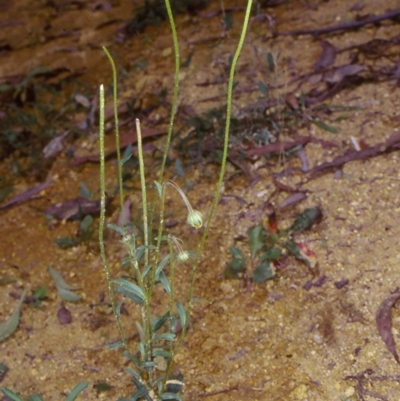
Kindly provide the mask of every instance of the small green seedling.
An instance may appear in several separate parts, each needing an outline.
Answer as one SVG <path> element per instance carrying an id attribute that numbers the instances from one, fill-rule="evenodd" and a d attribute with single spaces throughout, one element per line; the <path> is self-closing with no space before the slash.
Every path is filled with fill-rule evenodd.
<path id="1" fill-rule="evenodd" d="M 249 228 L 247 232 L 250 255 L 247 261 L 243 253 L 239 248 L 232 246 L 230 250 L 232 258 L 230 263 L 225 271 L 225 277 L 230 278 L 247 278 L 247 270 L 252 271 L 252 282 L 261 283 L 276 277 L 276 266 L 281 258 L 286 255 L 290 255 L 303 262 L 312 270 L 316 264 L 315 256 L 306 244 L 294 241 L 294 235 L 309 229 L 316 223 L 320 221 L 322 214 L 321 210 L 317 207 L 307 209 L 296 217 L 294 221 L 290 227 L 284 230 L 279 230 L 276 223 L 275 215 L 270 216 L 268 228 L 258 225 Z"/>
<path id="2" fill-rule="evenodd" d="M 66 396 L 65 401 L 74 401 L 82 391 L 86 389 L 88 385 L 88 383 L 84 382 L 79 382 L 74 388 L 69 395 Z M 24 400 L 21 396 L 7 388 L 1 388 L 0 391 L 9 399 L 13 401 L 24 401 Z M 27 399 L 27 401 L 43 401 L 43 399 L 41 395 L 37 394 L 31 394 Z"/>
<path id="3" fill-rule="evenodd" d="M 55 241 L 58 246 L 62 249 L 68 249 L 79 245 L 84 244 L 88 245 L 91 240 L 93 240 L 94 231 L 93 226 L 93 217 L 90 215 L 86 215 L 80 223 L 79 229 L 77 235 L 57 238 Z"/>

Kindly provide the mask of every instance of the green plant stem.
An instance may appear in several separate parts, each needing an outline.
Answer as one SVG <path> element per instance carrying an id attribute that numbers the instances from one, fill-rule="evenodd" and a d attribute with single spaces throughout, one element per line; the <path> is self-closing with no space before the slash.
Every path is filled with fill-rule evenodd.
<path id="1" fill-rule="evenodd" d="M 165 185 L 162 185 L 160 201 L 160 206 L 159 219 L 157 239 L 156 248 L 155 252 L 154 265 L 151 282 L 149 290 L 149 297 L 151 297 L 157 279 L 156 274 L 156 270 L 159 262 L 160 256 L 161 240 L 162 240 L 164 225 L 165 202 L 165 193 L 166 195 Z"/>
<path id="2" fill-rule="evenodd" d="M 207 237 L 211 226 L 211 222 L 213 218 L 220 198 L 223 181 L 225 173 L 228 148 L 232 103 L 232 96 L 235 71 L 238 60 L 242 49 L 246 34 L 249 21 L 252 4 L 252 0 L 248 0 L 246 11 L 241 34 L 237 48 L 232 61 L 229 78 L 227 94 L 226 123 L 225 128 L 223 152 L 220 171 L 214 198 L 206 225 L 197 252 L 192 271 L 189 290 L 189 308 L 188 315 L 190 316 L 193 306 L 193 294 L 195 277 L 201 254 L 202 255 Z M 186 333 L 187 327 L 187 322 L 182 330 L 179 342 L 179 346 L 182 341 Z"/>
<path id="3" fill-rule="evenodd" d="M 149 249 L 148 216 L 147 193 L 145 177 L 145 170 L 143 153 L 141 129 L 139 120 L 137 117 L 135 121 L 136 122 L 137 140 L 139 165 L 141 185 L 143 215 L 143 228 L 144 236 L 145 256 L 145 268 L 149 263 Z M 146 360 L 149 361 L 152 359 L 152 347 L 151 343 L 152 337 L 152 332 L 150 319 L 149 300 L 148 294 L 150 285 L 149 280 L 145 280 L 143 289 L 145 296 L 145 301 L 142 310 L 142 315 L 146 339 Z M 152 379 L 152 375 L 150 375 L 150 382 Z M 151 277 L 149 274 L 147 277 Z"/>
<path id="4" fill-rule="evenodd" d="M 159 182 L 162 183 L 163 182 L 165 167 L 171 140 L 173 128 L 174 120 L 177 109 L 177 104 L 179 88 L 180 57 L 178 40 L 176 28 L 171 7 L 169 0 L 165 0 L 165 3 L 172 33 L 175 58 L 174 90 L 173 92 L 172 107 L 170 119 L 166 143 L 159 178 Z"/>
<path id="5" fill-rule="evenodd" d="M 125 336 L 123 330 L 119 314 L 117 312 L 115 302 L 114 292 L 111 279 L 110 271 L 105 251 L 104 240 L 104 229 L 106 206 L 105 172 L 105 154 L 104 133 L 105 111 L 104 88 L 102 84 L 100 87 L 99 100 L 99 116 L 100 120 L 99 125 L 100 151 L 100 190 L 101 194 L 100 205 L 99 239 L 100 252 L 102 260 L 109 293 L 111 303 L 115 318 L 116 318 L 119 334 L 125 351 L 129 353 L 129 352 Z"/>
<path id="6" fill-rule="evenodd" d="M 125 214 L 125 209 L 123 203 L 123 188 L 122 169 L 120 149 L 119 123 L 118 116 L 118 108 L 117 101 L 118 97 L 117 78 L 117 74 L 115 64 L 112 57 L 107 48 L 103 46 L 103 50 L 108 58 L 112 68 L 113 82 L 113 104 L 114 114 L 116 146 L 117 157 L 118 169 L 118 180 L 119 192 L 120 208 L 122 215 L 123 226 L 127 222 Z"/>

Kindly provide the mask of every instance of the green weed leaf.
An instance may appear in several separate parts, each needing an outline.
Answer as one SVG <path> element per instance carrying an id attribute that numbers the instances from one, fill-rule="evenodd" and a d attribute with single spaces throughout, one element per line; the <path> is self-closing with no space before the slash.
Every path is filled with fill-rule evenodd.
<path id="1" fill-rule="evenodd" d="M 268 88 L 262 81 L 258 81 L 258 88 L 264 97 L 268 97 L 268 92 L 269 94 Z"/>
<path id="2" fill-rule="evenodd" d="M 153 342 L 156 341 L 171 341 L 171 342 L 175 340 L 175 334 L 171 333 L 163 333 L 159 335 L 158 335 L 153 338 Z"/>
<path id="3" fill-rule="evenodd" d="M 161 328 L 164 326 L 165 322 L 169 319 L 170 315 L 170 313 L 168 312 L 163 315 L 163 316 L 156 318 L 153 324 L 153 331 L 156 332 Z"/>
<path id="4" fill-rule="evenodd" d="M 248 229 L 247 233 L 248 233 L 250 249 L 251 251 L 252 258 L 254 258 L 258 252 L 262 249 L 263 245 L 263 231 L 264 231 L 263 227 L 259 225 L 260 226 L 255 226 Z"/>
<path id="5" fill-rule="evenodd" d="M 301 214 L 297 215 L 293 224 L 289 227 L 289 232 L 298 233 L 309 229 L 315 224 L 319 222 L 322 218 L 322 210 L 318 207 L 313 208 L 308 208 L 304 210 Z"/>
<path id="6" fill-rule="evenodd" d="M 339 130 L 334 127 L 331 126 L 321 121 L 317 120 L 311 119 L 311 121 L 313 124 L 326 131 L 334 134 L 338 134 L 339 132 Z"/>
<path id="7" fill-rule="evenodd" d="M 265 261 L 259 265 L 254 271 L 253 276 L 253 281 L 257 283 L 262 283 L 269 279 L 271 279 L 275 277 L 275 270 L 272 266 L 268 261 Z"/>
<path id="8" fill-rule="evenodd" d="M 125 234 L 125 230 L 121 227 L 117 225 L 113 224 L 108 224 L 107 226 L 108 228 L 113 230 L 117 232 L 122 236 L 126 235 Z"/>
<path id="9" fill-rule="evenodd" d="M 61 298 L 62 299 L 67 302 L 77 302 L 81 300 L 82 298 L 81 296 L 67 289 L 60 287 L 56 286 L 57 290 L 58 293 Z"/>
<path id="10" fill-rule="evenodd" d="M 110 391 L 113 387 L 107 383 L 105 382 L 100 382 L 96 384 L 95 383 L 94 387 L 97 393 L 98 394 L 104 392 Z"/>
<path id="11" fill-rule="evenodd" d="M 158 277 L 166 292 L 169 294 L 171 293 L 171 290 L 169 282 L 163 271 L 161 271 Z"/>
<path id="12" fill-rule="evenodd" d="M 24 401 L 23 398 L 22 398 L 12 391 L 7 388 L 2 388 L 1 391 L 3 394 L 11 400 L 14 401 Z"/>
<path id="13" fill-rule="evenodd" d="M 72 292 L 73 291 L 79 289 L 79 287 L 72 286 L 67 283 L 58 271 L 51 267 L 50 266 L 48 270 L 56 285 L 57 291 L 60 297 L 64 300 L 68 302 L 78 302 L 82 297 Z"/>
<path id="14" fill-rule="evenodd" d="M 85 233 L 89 233 L 90 226 L 93 224 L 93 217 L 90 215 L 86 215 L 83 220 L 82 220 L 80 224 L 80 228 L 81 232 Z"/>
<path id="15" fill-rule="evenodd" d="M 119 341 L 114 343 L 108 344 L 106 348 L 109 349 L 114 349 L 123 348 L 124 346 L 123 342 Z"/>
<path id="16" fill-rule="evenodd" d="M 161 349 L 155 349 L 154 351 L 153 349 L 152 356 L 155 357 L 159 356 L 169 359 L 171 358 L 171 353 L 165 350 Z"/>
<path id="17" fill-rule="evenodd" d="M 230 252 L 232 256 L 232 260 L 230 264 L 230 268 L 235 271 L 237 272 L 246 270 L 246 263 L 245 258 L 242 251 L 238 248 L 232 246 L 230 249 Z"/>
<path id="18" fill-rule="evenodd" d="M 187 315 L 185 309 L 183 305 L 180 301 L 177 301 L 176 304 L 181 322 L 182 327 L 186 326 L 187 322 Z"/>
<path id="19" fill-rule="evenodd" d="M 126 148 L 124 152 L 123 156 L 120 163 L 121 163 L 121 166 L 125 164 L 132 156 L 132 152 L 133 148 L 132 144 L 129 144 Z"/>
<path id="20" fill-rule="evenodd" d="M 92 195 L 92 193 L 86 185 L 85 183 L 81 183 L 80 186 L 80 190 L 79 192 L 82 197 L 86 198 L 90 198 Z"/>
<path id="21" fill-rule="evenodd" d="M 20 298 L 14 311 L 10 317 L 4 322 L 0 324 L 0 342 L 4 341 L 7 338 L 13 334 L 17 328 L 19 324 L 20 312 L 21 306 L 25 298 L 26 294 L 26 290 L 25 289 L 20 297 Z"/>
<path id="22" fill-rule="evenodd" d="M 170 258 L 170 256 L 168 253 L 162 260 L 157 267 L 155 275 L 158 279 L 160 273 L 163 269 Z"/>
<path id="23" fill-rule="evenodd" d="M 167 392 L 165 393 L 164 393 L 160 396 L 161 400 L 173 400 L 182 401 L 182 399 L 180 395 L 175 393 Z"/>
<path id="24" fill-rule="evenodd" d="M 131 397 L 129 400 L 130 401 L 136 401 L 143 397 L 145 397 L 148 401 L 148 399 L 152 400 L 150 399 L 152 398 L 148 398 L 148 389 L 143 386 L 137 390 Z"/>
<path id="25" fill-rule="evenodd" d="M 55 282 L 56 286 L 61 287 L 68 290 L 75 290 L 80 288 L 73 286 L 72 286 L 67 283 L 64 279 L 59 272 L 52 267 L 49 267 L 48 271 Z"/>
<path id="26" fill-rule="evenodd" d="M 144 303 L 145 297 L 143 290 L 137 285 L 124 278 L 119 279 L 114 280 L 111 282 L 119 286 L 124 290 L 133 294 Z"/>
<path id="27" fill-rule="evenodd" d="M 62 249 L 68 249 L 76 246 L 80 244 L 81 241 L 77 238 L 71 237 L 63 237 L 55 240 L 56 244 Z"/>
<path id="28" fill-rule="evenodd" d="M 124 288 L 116 288 L 115 291 L 116 292 L 121 294 L 132 300 L 139 305 L 143 305 L 144 302 L 143 299 L 138 296 L 134 293 Z"/>
<path id="29" fill-rule="evenodd" d="M 140 374 L 136 371 L 130 368 L 127 368 L 125 371 L 130 374 L 134 376 L 135 378 L 139 380 L 141 379 Z"/>
<path id="30" fill-rule="evenodd" d="M 163 189 L 163 185 L 156 181 L 154 181 L 155 186 L 157 190 L 159 196 L 161 199 Z"/>
<path id="31" fill-rule="evenodd" d="M 79 382 L 73 389 L 69 395 L 67 396 L 65 401 L 74 401 L 77 397 L 83 390 L 87 388 L 89 383 L 85 382 Z"/>
<path id="32" fill-rule="evenodd" d="M 272 248 L 274 249 L 270 249 L 263 254 L 262 259 L 265 259 L 269 261 L 277 260 L 282 256 L 282 252 L 281 249 L 277 248 Z"/>
<path id="33" fill-rule="evenodd" d="M 28 398 L 28 401 L 43 401 L 43 399 L 40 395 L 36 394 L 32 394 L 34 395 L 30 395 Z"/>

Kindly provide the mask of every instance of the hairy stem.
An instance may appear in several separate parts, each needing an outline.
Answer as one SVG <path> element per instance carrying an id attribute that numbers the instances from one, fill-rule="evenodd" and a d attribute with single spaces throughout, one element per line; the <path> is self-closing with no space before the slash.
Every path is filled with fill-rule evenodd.
<path id="1" fill-rule="evenodd" d="M 100 148 L 100 182 L 101 202 L 100 211 L 99 234 L 99 240 L 100 252 L 108 288 L 108 290 L 112 307 L 117 323 L 119 334 L 125 351 L 129 353 L 129 352 L 125 336 L 123 330 L 119 314 L 117 312 L 115 301 L 114 292 L 108 262 L 106 257 L 104 241 L 104 229 L 106 206 L 105 172 L 105 159 L 104 130 L 105 113 L 104 88 L 102 84 L 100 87 L 99 102 L 99 115 L 100 119 L 99 126 Z"/>

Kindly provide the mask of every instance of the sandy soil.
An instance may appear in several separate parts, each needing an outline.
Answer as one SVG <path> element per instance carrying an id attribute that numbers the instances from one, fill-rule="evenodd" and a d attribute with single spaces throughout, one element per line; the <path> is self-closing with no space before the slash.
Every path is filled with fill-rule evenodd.
<path id="1" fill-rule="evenodd" d="M 285 169 L 302 167 L 298 157 L 246 160 L 248 176 L 229 164 L 223 196 L 198 274 L 195 294 L 206 302 L 196 305 L 191 326 L 175 364 L 184 377 L 186 400 L 320 400 L 400 400 L 398 365 L 379 335 L 375 319 L 380 304 L 400 285 L 398 246 L 400 205 L 398 153 L 393 151 L 365 160 L 346 163 L 339 173 L 332 170 L 311 179 L 307 174 L 289 174 L 278 179 L 286 185 L 308 190 L 306 200 L 277 213 L 279 224 L 286 227 L 305 207 L 322 207 L 323 222 L 299 236 L 317 255 L 318 273 L 289 258 L 276 279 L 250 288 L 241 281 L 226 280 L 223 273 L 230 259 L 229 248 L 234 245 L 246 250 L 245 241 L 236 241 L 251 226 L 265 220 L 262 207 L 267 198 L 277 207 L 288 194 L 276 190 L 271 178 Z M 79 380 L 91 384 L 79 398 L 89 401 L 127 396 L 134 390 L 125 371 L 125 361 L 117 352 L 105 349 L 105 345 L 118 337 L 111 310 L 100 303 L 106 284 L 96 243 L 61 250 L 54 239 L 76 233 L 77 222 L 66 221 L 50 223 L 38 210 L 78 195 L 81 181 L 97 194 L 99 164 L 86 163 L 73 168 L 63 151 L 55 160 L 47 174 L 53 181 L 38 199 L 1 211 L 0 246 L 1 277 L 18 277 L 17 281 L 0 286 L 0 321 L 7 319 L 17 302 L 10 294 L 45 286 L 49 295 L 38 308 L 24 304 L 19 330 L 0 345 L 0 361 L 10 369 L 0 384 L 24 395 L 40 392 L 45 400 L 61 400 Z M 168 24 L 148 28 L 145 32 L 116 43 L 122 22 L 132 14 L 131 2 L 110 2 L 110 10 L 92 8 L 103 2 L 86 2 L 80 10 L 73 3 L 43 2 L 2 2 L 0 44 L 5 50 L 1 56 L 0 75 L 25 74 L 35 66 L 65 67 L 81 73 L 80 79 L 94 89 L 101 83 L 111 84 L 110 70 L 99 46 L 108 45 L 121 69 L 121 100 L 135 96 L 152 103 L 151 94 L 164 87 L 172 88 L 173 58 Z M 376 14 L 398 7 L 396 0 L 366 0 L 352 11 L 349 2 L 295 2 L 264 10 L 265 19 L 253 20 L 239 67 L 239 88 L 248 87 L 264 75 L 256 55 L 279 54 L 276 81 L 290 84 L 292 78 L 309 72 L 321 53 L 320 41 L 309 35 L 271 37 L 270 20 L 278 31 L 318 28 L 349 21 L 358 14 Z M 354 106 L 343 119 L 326 115 L 326 122 L 340 130 L 336 135 L 313 126 L 298 131 L 336 145 L 328 149 L 322 142 L 308 144 L 305 149 L 311 167 L 329 161 L 353 148 L 351 136 L 371 146 L 382 142 L 398 131 L 400 94 L 394 78 L 377 83 L 373 81 L 344 90 L 327 101 L 331 105 Z M 211 16 L 210 11 L 221 9 L 216 1 L 199 16 L 180 16 L 177 20 L 183 60 L 194 50 L 190 66 L 182 70 L 180 104 L 192 106 L 198 114 L 224 102 L 225 85 L 195 86 L 220 75 L 237 42 L 243 11 L 233 11 L 233 28 L 222 38 L 221 15 Z M 189 196 L 194 206 L 207 215 L 217 174 L 216 165 L 205 161 L 194 165 L 181 154 L 186 176 L 176 179 L 183 187 L 190 182 Z M 398 22 L 388 21 L 381 24 L 323 37 L 340 49 L 375 39 L 393 38 L 398 32 Z M 59 270 L 70 283 L 81 287 L 82 302 L 65 304 L 72 314 L 72 323 L 62 326 L 56 316 L 61 303 L 47 269 L 50 265 Z M 180 199 L 172 196 L 168 203 L 178 224 L 173 230 L 176 236 L 188 239 L 188 247 L 194 247 L 200 236 L 186 229 Z M 108 233 L 107 247 L 113 274 L 118 275 L 122 254 L 117 235 Z M 74 143 L 78 155 L 97 152 L 96 127 Z M 235 113 L 259 99 L 260 92 L 250 90 L 234 100 Z M 140 317 L 133 305 L 126 305 L 130 315 L 123 318 L 129 334 L 136 334 L 134 322 Z M 14 195 L 34 185 L 28 177 L 14 177 Z M 115 160 L 108 161 L 107 185 L 111 188 L 116 184 Z M 400 317 L 397 307 L 392 310 L 394 339 L 399 339 Z M 1 161 L 1 175 L 12 177 L 12 157 Z M 95 385 L 104 381 L 113 387 L 108 392 L 96 392 Z M 323 284 L 306 289 L 306 282 L 327 276 Z M 154 119 L 165 117 L 162 106 L 151 113 Z M 107 221 L 117 223 L 117 202 Z M 183 292 L 189 269 L 184 268 L 180 277 Z M 134 205 L 140 200 L 136 189 L 129 195 Z M 271 94 L 277 99 L 286 91 L 283 86 Z M 343 54 L 338 54 L 336 65 L 348 62 Z M 148 151 L 149 179 L 154 176 Z M 146 60 L 146 68 L 136 68 L 139 60 Z M 342 280 L 349 280 L 341 289 L 334 284 Z M 172 177 L 175 172 L 172 167 L 167 174 Z M 373 63 L 385 63 L 378 57 Z M 133 184 L 138 189 L 138 175 Z"/>

